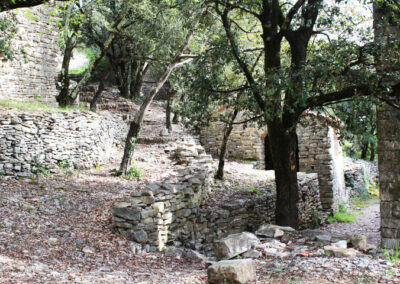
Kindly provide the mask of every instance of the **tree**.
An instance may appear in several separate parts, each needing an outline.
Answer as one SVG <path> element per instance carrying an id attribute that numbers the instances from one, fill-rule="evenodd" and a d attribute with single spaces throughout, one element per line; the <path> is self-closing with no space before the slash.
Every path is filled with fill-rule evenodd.
<path id="1" fill-rule="evenodd" d="M 230 51 L 237 63 L 237 68 L 245 79 L 256 107 L 251 110 L 256 114 L 262 114 L 262 120 L 267 124 L 277 186 L 276 222 L 281 225 L 298 226 L 298 191 L 296 167 L 296 126 L 301 116 L 306 110 L 319 108 L 348 99 L 356 95 L 370 95 L 379 84 L 374 68 L 370 38 L 360 39 L 361 45 L 349 38 L 353 31 L 351 25 L 340 15 L 337 3 L 330 5 L 321 0 L 280 1 L 276 0 L 250 1 L 217 1 L 212 1 L 216 12 L 219 16 L 230 46 Z M 262 50 L 262 68 L 251 69 L 258 57 L 256 50 Z M 328 29 L 333 29 L 337 35 L 329 41 L 316 35 L 326 34 Z M 341 20 L 345 30 L 339 31 L 334 20 Z"/>
<path id="2" fill-rule="evenodd" d="M 19 8 L 26 8 L 35 6 L 50 2 L 49 0 L 2 0 L 2 2 L 0 4 L 0 12 L 6 11 Z M 55 1 L 62 2 L 66 2 L 71 0 L 57 0 Z"/>
<path id="3" fill-rule="evenodd" d="M 125 143 L 124 152 L 119 171 L 121 175 L 126 175 L 131 167 L 133 156 L 145 114 L 152 101 L 159 91 L 163 86 L 173 71 L 191 61 L 193 56 L 184 52 L 186 52 L 203 13 L 203 9 L 195 5 L 188 5 L 191 9 L 189 9 L 190 13 L 189 15 L 194 13 L 194 16 L 187 18 L 188 22 L 187 23 L 183 22 L 182 25 L 187 24 L 189 27 L 183 40 L 179 46 L 175 46 L 176 50 L 172 57 L 168 56 L 169 61 L 163 60 L 164 65 L 162 73 L 157 82 L 149 94 L 145 96 L 138 111 L 131 122 L 128 134 Z M 173 13 L 176 13 L 175 8 Z M 192 10 L 194 6 L 194 12 Z M 192 4 L 196 3 L 188 3 Z"/>
<path id="4" fill-rule="evenodd" d="M 57 101 L 61 107 L 72 105 L 81 89 L 90 79 L 94 71 L 108 51 L 117 35 L 123 28 L 128 27 L 134 23 L 135 18 L 132 7 L 134 4 L 129 1 L 125 1 L 119 4 L 115 1 L 111 1 L 114 5 L 119 5 L 119 13 L 113 18 L 111 22 L 107 23 L 108 34 L 104 41 L 100 45 L 101 47 L 94 59 L 89 65 L 81 79 L 71 91 L 69 85 L 69 76 L 68 72 L 70 59 L 72 55 L 72 50 L 76 45 L 78 36 L 80 35 L 83 23 L 87 21 L 92 22 L 91 17 L 95 17 L 99 14 L 95 10 L 102 9 L 107 9 L 109 2 L 106 1 L 104 5 L 102 1 L 91 2 L 93 1 L 78 1 L 66 5 L 67 12 L 65 14 L 64 23 L 64 33 L 68 35 L 64 36 L 66 42 L 64 52 L 63 69 L 61 73 L 62 75 L 62 89 L 60 93 L 57 97 Z M 78 19 L 71 21 L 71 13 L 74 9 L 76 12 Z M 87 4 L 83 7 L 81 3 Z"/>

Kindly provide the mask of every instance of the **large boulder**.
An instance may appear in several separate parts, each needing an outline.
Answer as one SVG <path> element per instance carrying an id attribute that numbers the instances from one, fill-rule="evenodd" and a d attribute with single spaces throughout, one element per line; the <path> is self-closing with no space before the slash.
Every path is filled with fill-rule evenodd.
<path id="1" fill-rule="evenodd" d="M 248 232 L 242 232 L 244 233 L 232 234 L 225 238 L 218 240 L 214 242 L 214 251 L 216 256 L 218 260 L 225 259 L 230 259 L 234 257 L 252 249 L 259 245 L 260 243 L 259 239 L 253 234 Z"/>
<path id="2" fill-rule="evenodd" d="M 241 259 L 237 260 L 225 260 L 218 262 L 214 264 L 209 267 L 207 272 L 208 276 L 208 282 L 211 284 L 218 284 L 222 283 L 231 284 L 239 284 L 250 283 L 256 280 L 256 270 L 254 262 L 250 259 Z"/>

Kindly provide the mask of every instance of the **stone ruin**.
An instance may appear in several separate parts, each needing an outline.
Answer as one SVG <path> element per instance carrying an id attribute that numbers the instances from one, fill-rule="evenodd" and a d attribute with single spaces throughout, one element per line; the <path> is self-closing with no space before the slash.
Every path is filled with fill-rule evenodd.
<path id="1" fill-rule="evenodd" d="M 181 162 L 188 165 L 175 176 L 166 179 L 160 183 L 151 183 L 147 185 L 144 191 L 132 194 L 130 199 L 117 205 L 113 209 L 113 226 L 116 231 L 138 243 L 145 251 L 158 250 L 163 250 L 167 245 L 186 246 L 203 252 L 208 255 L 213 255 L 213 241 L 235 233 L 257 230 L 261 224 L 274 222 L 276 192 L 260 194 L 248 199 L 239 199 L 227 204 L 223 204 L 220 208 L 207 208 L 207 197 L 212 191 L 212 178 L 211 157 L 205 153 L 203 148 L 197 145 L 192 141 L 184 141 L 177 144 L 173 152 Z M 317 174 L 298 173 L 300 193 L 299 216 L 300 228 L 312 228 L 315 216 L 322 210 L 319 197 Z"/>
<path id="2" fill-rule="evenodd" d="M 349 191 L 345 188 L 342 150 L 337 133 L 338 126 L 324 117 L 310 114 L 303 117 L 302 122 L 297 127 L 299 171 L 309 173 L 317 173 L 319 182 L 321 202 L 324 209 L 329 212 L 337 210 L 339 203 L 348 201 L 349 197 Z M 243 159 L 256 160 L 259 168 L 270 170 L 273 169 L 270 158 L 268 142 L 268 131 L 267 127 L 258 128 L 253 125 L 244 129 L 241 125 L 234 125 L 227 147 L 227 156 Z M 224 123 L 220 122 L 216 122 L 200 129 L 200 140 L 207 152 L 213 155 L 218 155 L 223 136 Z"/>
<path id="3" fill-rule="evenodd" d="M 59 94 L 56 88 L 56 78 L 59 71 L 62 57 L 61 52 L 58 46 L 58 28 L 57 17 L 53 15 L 53 8 L 43 5 L 25 9 L 18 9 L 12 12 L 4 12 L 0 14 L 9 13 L 14 13 L 18 22 L 17 26 L 18 32 L 12 43 L 15 53 L 13 60 L 4 61 L 0 61 L 0 99 L 15 100 L 39 100 L 46 103 L 52 104 L 56 103 L 55 96 Z"/>
<path id="4" fill-rule="evenodd" d="M 39 166 L 51 172 L 61 165 L 68 165 L 72 168 L 90 168 L 96 165 L 106 164 L 115 155 L 114 150 L 116 145 L 122 147 L 128 128 L 127 124 L 121 119 L 110 114 L 103 113 L 101 116 L 95 113 L 74 111 L 68 112 L 46 112 L 36 113 L 9 111 L 1 111 L 0 116 L 0 171 L 2 175 L 14 177 L 28 177 L 33 175 L 32 170 Z"/>

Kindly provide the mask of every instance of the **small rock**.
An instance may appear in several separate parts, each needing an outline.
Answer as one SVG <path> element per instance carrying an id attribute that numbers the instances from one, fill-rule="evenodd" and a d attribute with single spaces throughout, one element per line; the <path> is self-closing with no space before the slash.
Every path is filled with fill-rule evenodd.
<path id="1" fill-rule="evenodd" d="M 59 241 L 58 240 L 57 238 L 52 238 L 54 237 L 48 239 L 48 241 L 49 244 L 55 244 Z"/>
<path id="2" fill-rule="evenodd" d="M 342 248 L 347 248 L 347 242 L 346 240 L 342 240 L 331 244 L 331 246 Z"/>
<path id="3" fill-rule="evenodd" d="M 355 249 L 351 248 L 343 248 L 331 246 L 325 246 L 324 248 L 325 252 L 336 257 L 345 257 L 352 258 L 356 257 L 357 253 L 357 252 Z"/>
<path id="4" fill-rule="evenodd" d="M 172 257 L 181 258 L 184 252 L 185 251 L 181 248 L 179 248 L 172 246 L 168 246 L 165 250 L 164 252 L 166 256 Z"/>
<path id="5" fill-rule="evenodd" d="M 366 250 L 368 245 L 366 236 L 358 234 L 355 234 L 351 236 L 351 240 L 350 240 L 353 247 L 357 249 Z"/>
<path id="6" fill-rule="evenodd" d="M 131 236 L 134 241 L 140 243 L 146 243 L 148 239 L 148 237 L 147 233 L 143 230 L 140 230 L 136 231 L 132 231 Z"/>
<path id="7" fill-rule="evenodd" d="M 208 283 L 213 284 L 227 283 L 228 284 L 239 284 L 250 283 L 256 280 L 256 271 L 254 261 L 249 259 L 242 259 L 240 260 L 226 260 L 218 262 L 215 264 L 210 266 L 207 271 L 208 279 Z"/>
<path id="8" fill-rule="evenodd" d="M 317 235 L 316 238 L 317 241 L 322 243 L 325 244 L 329 244 L 331 240 L 331 235 L 325 234 L 321 235 Z"/>
<path id="9" fill-rule="evenodd" d="M 84 247 L 82 251 L 86 254 L 94 254 L 95 252 L 93 248 L 89 247 Z"/>
<path id="10" fill-rule="evenodd" d="M 248 251 L 242 254 L 243 258 L 247 258 L 256 259 L 261 257 L 262 255 L 262 253 L 260 251 L 253 249 Z"/>
<path id="11" fill-rule="evenodd" d="M 200 253 L 194 250 L 190 249 L 186 249 L 184 252 L 185 256 L 190 259 L 194 260 L 194 261 L 204 263 L 208 261 L 206 257 Z"/>
<path id="12" fill-rule="evenodd" d="M 254 233 L 258 236 L 261 236 L 273 238 L 278 238 L 283 236 L 284 234 L 284 232 L 295 232 L 295 230 L 293 228 L 289 227 L 277 226 L 279 225 L 266 224 L 268 225 L 263 225 Z"/>

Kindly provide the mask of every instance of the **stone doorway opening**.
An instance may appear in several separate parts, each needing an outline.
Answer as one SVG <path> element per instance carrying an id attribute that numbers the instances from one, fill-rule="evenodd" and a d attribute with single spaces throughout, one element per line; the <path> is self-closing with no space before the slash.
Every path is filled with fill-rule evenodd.
<path id="1" fill-rule="evenodd" d="M 269 137 L 268 133 L 265 133 L 263 136 L 263 144 L 264 160 L 264 169 L 267 170 L 274 170 L 274 167 L 272 157 L 272 153 L 271 153 Z M 299 172 L 299 154 L 298 137 L 296 134 L 296 171 Z"/>

